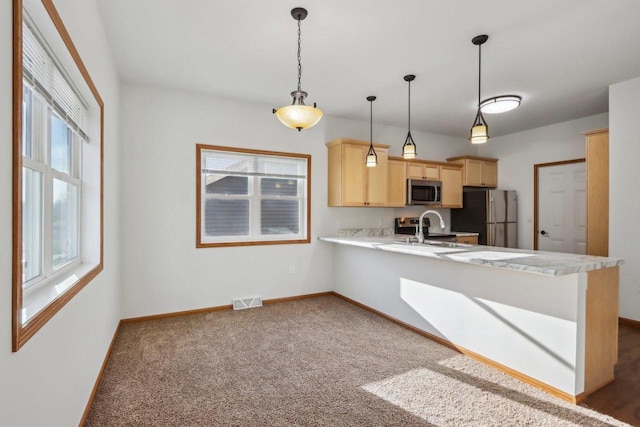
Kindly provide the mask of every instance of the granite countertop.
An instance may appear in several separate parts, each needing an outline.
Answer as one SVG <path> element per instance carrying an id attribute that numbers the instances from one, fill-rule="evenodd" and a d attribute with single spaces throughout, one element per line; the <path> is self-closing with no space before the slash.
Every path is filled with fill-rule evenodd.
<path id="1" fill-rule="evenodd" d="M 462 232 L 452 231 L 447 234 L 453 234 L 459 237 L 480 236 L 479 235 L 479 233 L 475 232 Z"/>
<path id="2" fill-rule="evenodd" d="M 455 262 L 460 262 L 548 275 L 559 276 L 618 266 L 623 263 L 623 259 L 583 255 L 518 249 L 479 245 L 460 245 L 453 247 L 437 244 L 410 244 L 401 242 L 408 236 L 402 235 L 391 235 L 387 236 L 347 237 L 320 237 L 319 240 L 336 243 L 392 252 L 421 256 Z"/>

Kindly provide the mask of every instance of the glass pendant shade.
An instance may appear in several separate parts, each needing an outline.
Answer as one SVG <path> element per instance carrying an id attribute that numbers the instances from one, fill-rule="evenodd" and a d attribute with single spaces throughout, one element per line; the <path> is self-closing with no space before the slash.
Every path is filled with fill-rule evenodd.
<path id="1" fill-rule="evenodd" d="M 477 114 L 476 119 L 470 133 L 469 141 L 473 144 L 479 144 L 486 143 L 489 138 L 488 131 L 488 127 L 480 110 L 479 109 Z"/>
<path id="2" fill-rule="evenodd" d="M 406 159 L 412 159 L 416 157 L 416 146 L 413 140 L 410 132 L 408 132 L 408 134 L 402 149 L 402 157 Z"/>
<path id="3" fill-rule="evenodd" d="M 376 167 L 378 162 L 377 161 L 377 154 L 376 154 L 372 144 L 371 143 L 368 153 L 366 157 L 366 163 L 365 163 L 367 167 Z"/>
<path id="4" fill-rule="evenodd" d="M 298 27 L 298 47 L 297 51 L 298 67 L 298 79 L 297 90 L 292 92 L 293 101 L 291 105 L 277 109 L 273 109 L 273 112 L 283 125 L 299 131 L 315 126 L 321 119 L 324 113 L 314 105 L 310 106 L 305 105 L 304 100 L 307 96 L 307 92 L 301 90 L 301 76 L 302 72 L 301 59 L 301 21 L 307 17 L 308 13 L 305 8 L 297 7 L 291 10 L 292 17 L 297 21 Z"/>
<path id="5" fill-rule="evenodd" d="M 312 127 L 319 122 L 323 115 L 323 112 L 315 106 L 308 106 L 304 104 L 304 99 L 307 95 L 307 93 L 302 91 L 295 91 L 291 93 L 294 102 L 291 105 L 280 108 L 274 111 L 281 123 L 290 128 L 300 130 Z"/>

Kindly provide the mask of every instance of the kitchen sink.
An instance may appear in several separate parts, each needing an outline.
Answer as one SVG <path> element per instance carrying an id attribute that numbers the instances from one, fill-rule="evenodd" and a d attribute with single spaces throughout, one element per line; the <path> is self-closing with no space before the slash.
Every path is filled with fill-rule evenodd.
<path id="1" fill-rule="evenodd" d="M 456 257 L 464 259 L 477 259 L 487 261 L 501 261 L 505 260 L 521 258 L 526 257 L 533 257 L 537 256 L 536 254 L 522 253 L 499 252 L 495 251 L 491 251 L 487 250 L 488 251 L 467 252 L 469 253 L 456 254 Z"/>
<path id="2" fill-rule="evenodd" d="M 455 248 L 468 248 L 474 246 L 470 244 L 452 242 L 448 241 L 443 241 L 425 240 L 424 244 L 426 245 L 430 245 L 442 247 Z"/>
<path id="3" fill-rule="evenodd" d="M 425 246 L 433 246 L 451 248 L 469 248 L 473 245 L 444 240 L 431 240 L 430 238 L 426 240 L 421 245 L 416 237 L 408 237 L 404 239 L 396 239 L 395 242 L 398 243 L 414 245 Z"/>
<path id="4" fill-rule="evenodd" d="M 400 243 L 405 243 L 410 244 L 408 243 L 415 244 L 413 243 L 417 244 L 418 243 L 418 239 L 415 237 L 411 237 L 407 236 L 406 238 L 398 239 L 395 240 L 395 242 Z"/>
<path id="5" fill-rule="evenodd" d="M 467 249 L 462 247 L 454 246 L 432 245 L 427 243 L 423 244 L 415 243 L 395 243 L 391 244 L 383 245 L 386 250 L 408 253 L 424 254 L 433 253 L 433 254 L 440 253 L 448 253 L 466 251 Z M 444 243 L 452 243 L 450 242 L 441 242 Z M 462 244 L 454 244 L 458 246 Z"/>

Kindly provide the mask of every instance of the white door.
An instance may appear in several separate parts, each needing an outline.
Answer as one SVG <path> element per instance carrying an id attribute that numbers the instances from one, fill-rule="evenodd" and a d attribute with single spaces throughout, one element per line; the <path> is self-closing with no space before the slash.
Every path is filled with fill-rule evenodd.
<path id="1" fill-rule="evenodd" d="M 546 166 L 538 168 L 538 232 L 537 237 L 539 250 L 582 254 L 586 254 L 586 176 L 585 161 L 580 162 Z"/>

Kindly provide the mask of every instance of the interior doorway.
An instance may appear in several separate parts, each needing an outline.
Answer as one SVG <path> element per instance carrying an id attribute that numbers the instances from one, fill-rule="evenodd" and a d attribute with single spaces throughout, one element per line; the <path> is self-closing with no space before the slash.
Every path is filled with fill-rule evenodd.
<path id="1" fill-rule="evenodd" d="M 534 165 L 534 249 L 548 251 L 581 254 L 586 254 L 587 208 L 587 176 L 585 159 L 576 159 L 557 162 L 538 164 Z"/>

